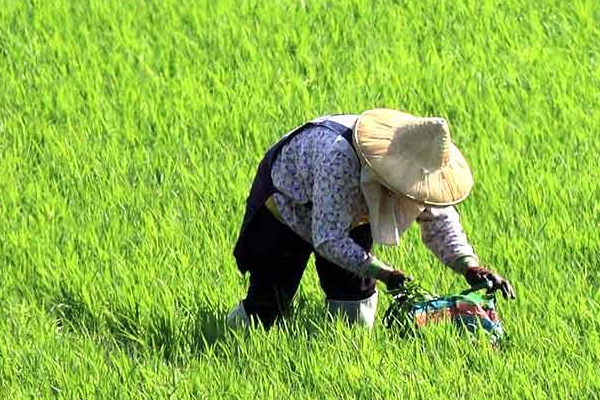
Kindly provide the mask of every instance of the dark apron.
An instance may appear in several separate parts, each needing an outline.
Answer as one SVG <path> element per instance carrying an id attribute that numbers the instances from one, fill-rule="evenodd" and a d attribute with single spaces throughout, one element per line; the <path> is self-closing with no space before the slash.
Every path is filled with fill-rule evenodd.
<path id="1" fill-rule="evenodd" d="M 240 232 L 234 250 L 234 255 L 237 259 L 243 241 L 244 235 L 249 225 L 257 213 L 265 203 L 269 197 L 277 191 L 272 181 L 271 174 L 272 166 L 281 150 L 285 145 L 297 135 L 306 129 L 312 127 L 324 127 L 335 136 L 342 136 L 354 148 L 352 137 L 353 130 L 343 125 L 330 120 L 316 120 L 307 123 L 296 128 L 284 136 L 269 149 L 259 164 L 249 195 L 246 201 L 246 208 Z"/>

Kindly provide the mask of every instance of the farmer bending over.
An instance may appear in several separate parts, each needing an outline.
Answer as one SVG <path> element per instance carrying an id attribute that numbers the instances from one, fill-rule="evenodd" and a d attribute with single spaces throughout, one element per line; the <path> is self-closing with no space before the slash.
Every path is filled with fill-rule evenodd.
<path id="1" fill-rule="evenodd" d="M 515 298 L 515 293 L 509 282 L 499 275 L 482 267 L 461 226 L 458 214 L 453 206 L 467 197 L 474 183 L 467 162 L 451 140 L 447 122 L 440 118 L 423 118 L 388 109 L 374 109 L 358 115 L 341 115 L 321 117 L 293 130 L 268 150 L 260 164 L 247 201 L 245 215 L 234 253 L 240 272 L 250 272 L 250 282 L 246 297 L 228 314 L 229 325 L 248 325 L 251 317 L 258 320 L 267 328 L 289 308 L 311 253 L 315 254 L 317 271 L 330 313 L 343 313 L 349 321 L 372 327 L 377 303 L 376 280 L 384 282 L 389 290 L 400 287 L 411 277 L 376 258 L 372 253 L 373 242 L 397 246 L 400 237 L 415 220 L 420 225 L 422 241 L 445 264 L 464 277 L 471 286 L 487 280 L 507 298 Z"/>

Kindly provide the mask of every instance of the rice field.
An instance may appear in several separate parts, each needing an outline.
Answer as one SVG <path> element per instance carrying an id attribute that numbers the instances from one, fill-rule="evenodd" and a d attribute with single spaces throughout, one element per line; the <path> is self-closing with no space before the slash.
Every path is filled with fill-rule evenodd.
<path id="1" fill-rule="evenodd" d="M 600 199 L 598 156 L 600 152 L 600 3 L 593 0 L 556 1 L 481 0 L 287 1 L 0 0 L 0 399 L 600 399 Z M 513 302 L 499 300 L 499 311 L 510 340 L 498 350 L 445 329 L 431 329 L 418 338 L 403 338 L 382 326 L 381 317 L 390 300 L 382 290 L 376 326 L 371 333 L 326 317 L 323 296 L 311 261 L 295 301 L 295 316 L 269 331 L 227 331 L 223 319 L 245 292 L 248 279 L 237 272 L 232 252 L 253 173 L 265 150 L 290 128 L 324 113 L 359 113 L 375 107 L 395 108 L 419 115 L 443 116 L 451 122 L 453 138 L 471 164 L 476 183 L 470 198 L 458 208 L 469 237 L 482 261 L 510 279 L 519 297 Z M 408 231 L 399 248 L 376 248 L 377 256 L 407 271 L 436 292 L 447 293 L 466 289 L 466 282 L 439 263 L 420 242 L 417 226 Z"/>

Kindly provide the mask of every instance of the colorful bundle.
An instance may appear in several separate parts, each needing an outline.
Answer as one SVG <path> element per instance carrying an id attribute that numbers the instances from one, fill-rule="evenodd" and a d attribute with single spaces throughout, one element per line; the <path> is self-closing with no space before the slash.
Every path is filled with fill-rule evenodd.
<path id="1" fill-rule="evenodd" d="M 482 289 L 488 289 L 488 285 L 481 285 L 464 291 L 459 294 L 440 296 L 423 289 L 418 283 L 413 281 L 407 283 L 404 287 L 391 293 L 395 299 L 385 313 L 383 323 L 388 328 L 397 327 L 404 333 L 410 333 L 432 324 L 447 323 L 452 323 L 460 330 L 465 330 L 470 333 L 474 333 L 481 329 L 490 336 L 491 343 L 498 343 L 504 334 L 495 306 L 495 295 L 487 293 L 483 294 L 476 292 Z"/>

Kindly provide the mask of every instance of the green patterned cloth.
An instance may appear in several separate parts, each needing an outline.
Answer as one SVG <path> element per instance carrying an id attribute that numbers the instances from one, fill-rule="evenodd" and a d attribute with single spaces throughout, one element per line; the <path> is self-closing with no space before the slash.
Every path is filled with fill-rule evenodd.
<path id="1" fill-rule="evenodd" d="M 396 327 L 402 332 L 407 334 L 434 324 L 446 323 L 455 325 L 459 330 L 474 333 L 480 330 L 489 336 L 492 343 L 498 343 L 504 335 L 503 329 L 496 310 L 494 294 L 481 294 L 479 290 L 487 289 L 488 285 L 481 285 L 457 294 L 443 296 L 432 293 L 422 288 L 417 282 L 408 282 L 403 288 L 389 293 L 395 298 L 386 312 L 383 321 L 387 328 Z"/>

